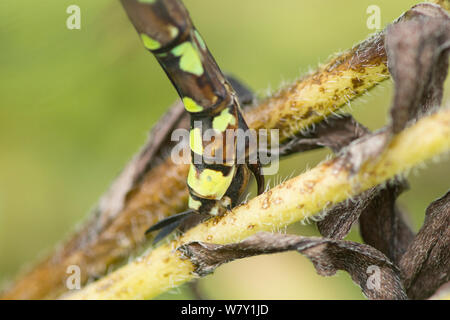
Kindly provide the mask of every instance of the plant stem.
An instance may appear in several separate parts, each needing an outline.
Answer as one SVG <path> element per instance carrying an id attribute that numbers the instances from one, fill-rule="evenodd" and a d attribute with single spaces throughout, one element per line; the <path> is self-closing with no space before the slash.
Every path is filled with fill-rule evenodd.
<path id="1" fill-rule="evenodd" d="M 325 209 L 346 199 L 384 182 L 397 175 L 406 173 L 416 165 L 450 151 L 450 109 L 444 109 L 437 113 L 422 119 L 393 138 L 383 154 L 378 159 L 363 165 L 358 173 L 352 176 L 345 167 L 337 166 L 339 158 L 325 161 L 311 170 L 275 187 L 267 192 L 236 208 L 226 216 L 209 220 L 190 230 L 178 239 L 157 248 L 140 258 L 70 296 L 71 299 L 149 299 L 194 278 L 194 267 L 189 260 L 183 258 L 176 248 L 185 243 L 192 241 L 210 242 L 220 244 L 237 242 L 260 231 L 275 231 L 287 225 L 313 216 Z"/>

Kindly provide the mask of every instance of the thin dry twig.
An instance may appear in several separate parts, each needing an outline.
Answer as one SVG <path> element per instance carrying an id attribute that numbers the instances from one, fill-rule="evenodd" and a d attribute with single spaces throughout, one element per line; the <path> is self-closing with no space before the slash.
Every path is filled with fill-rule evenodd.
<path id="1" fill-rule="evenodd" d="M 366 296 L 371 299 L 397 299 L 402 300 L 407 299 L 401 280 L 399 270 L 387 257 L 377 250 L 370 246 L 354 242 L 313 237 L 306 237 L 283 234 L 277 234 L 261 232 L 238 243 L 222 245 L 198 242 L 191 242 L 178 248 L 195 266 L 194 272 L 201 277 L 212 272 L 220 265 L 234 260 L 257 255 L 276 253 L 295 250 L 309 258 L 314 265 L 318 273 L 323 276 L 332 276 L 339 270 L 343 270 L 349 273 L 354 281 L 359 285 Z M 371 273 L 375 271 L 376 277 Z"/>

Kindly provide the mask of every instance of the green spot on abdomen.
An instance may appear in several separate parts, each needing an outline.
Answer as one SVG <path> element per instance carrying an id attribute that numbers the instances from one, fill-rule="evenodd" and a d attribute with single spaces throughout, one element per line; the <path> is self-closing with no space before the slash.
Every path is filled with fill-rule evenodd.
<path id="1" fill-rule="evenodd" d="M 197 49 L 193 45 L 191 42 L 184 42 L 176 47 L 171 51 L 173 55 L 177 57 L 181 57 L 179 64 L 181 70 L 194 74 L 200 77 L 204 72 L 199 53 Z"/>
<path id="2" fill-rule="evenodd" d="M 213 129 L 214 129 L 221 132 L 225 131 L 229 124 L 234 125 L 235 125 L 236 121 L 234 115 L 230 114 L 228 108 L 226 108 L 219 115 L 214 118 L 212 123 Z"/>
<path id="3" fill-rule="evenodd" d="M 179 30 L 174 26 L 170 25 L 168 28 L 172 39 L 174 39 L 178 36 Z"/>
<path id="4" fill-rule="evenodd" d="M 203 111 L 203 107 L 202 107 L 195 102 L 194 100 L 189 97 L 184 97 L 183 99 L 183 103 L 185 107 L 185 109 L 189 112 L 198 112 Z"/>
<path id="5" fill-rule="evenodd" d="M 189 197 L 189 201 L 188 206 L 190 209 L 197 210 L 199 209 L 202 203 L 200 201 L 193 199 L 190 195 Z"/>
<path id="6" fill-rule="evenodd" d="M 203 147 L 202 134 L 200 129 L 199 128 L 195 128 L 190 130 L 190 146 L 191 150 L 197 154 L 202 155 L 203 153 Z"/>
<path id="7" fill-rule="evenodd" d="M 194 190 L 199 196 L 218 200 L 222 199 L 222 198 L 228 189 L 234 177 L 235 167 L 233 166 L 227 176 L 223 176 L 222 172 L 209 169 L 203 169 L 198 175 L 195 166 L 191 163 L 190 170 L 188 176 L 187 182 L 190 188 Z"/>
<path id="8" fill-rule="evenodd" d="M 142 33 L 141 36 L 142 41 L 145 47 L 150 50 L 156 50 L 160 48 L 161 48 L 161 44 L 157 41 L 153 39 L 147 35 Z"/>

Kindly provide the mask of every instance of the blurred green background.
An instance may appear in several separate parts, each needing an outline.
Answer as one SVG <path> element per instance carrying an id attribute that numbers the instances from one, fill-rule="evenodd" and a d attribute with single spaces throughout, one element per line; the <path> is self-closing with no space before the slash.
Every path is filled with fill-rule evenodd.
<path id="1" fill-rule="evenodd" d="M 148 130 L 176 98 L 176 94 L 153 57 L 144 50 L 132 26 L 128 21 L 118 1 L 108 0 L 42 0 L 38 2 L 1 0 L 0 8 L 0 283 L 4 282 L 26 265 L 50 249 L 79 223 L 126 163 L 145 141 Z M 185 4 L 221 68 L 238 76 L 252 87 L 258 96 L 263 96 L 283 83 L 292 81 L 336 52 L 350 47 L 373 32 L 366 27 L 368 5 L 378 5 L 381 10 L 382 28 L 418 1 L 411 0 L 317 0 L 186 0 Z M 251 258 L 227 264 L 199 282 L 200 287 L 210 299 L 337 299 L 364 298 L 347 274 L 340 272 L 335 277 L 325 278 L 317 276 L 311 263 L 296 252 Z M 425 206 L 447 190 L 450 169 L 447 160 L 410 176 L 411 190 L 400 197 L 400 204 L 411 212 L 410 223 L 417 230 L 423 222 Z M 392 84 L 389 80 L 350 106 L 357 119 L 373 130 L 386 123 L 392 91 Z M 280 177 L 272 177 L 272 183 L 292 173 L 297 174 L 326 156 L 326 151 L 316 151 L 293 157 L 281 163 Z M 66 9 L 71 3 L 81 7 L 82 30 L 66 29 Z M 318 235 L 314 226 L 299 225 L 289 227 L 288 231 L 309 235 Z M 191 297 L 186 287 L 164 294 L 161 298 L 176 299 Z M 359 241 L 358 231 L 354 229 L 348 239 Z"/>

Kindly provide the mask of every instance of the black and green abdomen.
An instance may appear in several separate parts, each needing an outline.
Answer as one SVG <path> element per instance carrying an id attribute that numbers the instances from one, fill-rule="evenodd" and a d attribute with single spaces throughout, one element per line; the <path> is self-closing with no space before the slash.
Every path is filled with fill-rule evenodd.
<path id="1" fill-rule="evenodd" d="M 201 36 L 193 25 L 186 9 L 178 0 L 122 0 L 123 5 L 138 32 L 145 47 L 152 52 L 172 82 L 191 117 L 190 142 L 192 160 L 187 181 L 190 193 L 189 207 L 197 212 L 217 215 L 236 205 L 249 180 L 249 170 L 245 164 L 238 164 L 236 153 L 236 136 L 227 135 L 227 132 L 234 132 L 238 129 L 248 129 L 240 109 L 238 100 L 232 87 L 227 81 L 214 60 Z M 205 133 L 209 130 L 214 132 L 214 139 L 205 139 Z"/>

